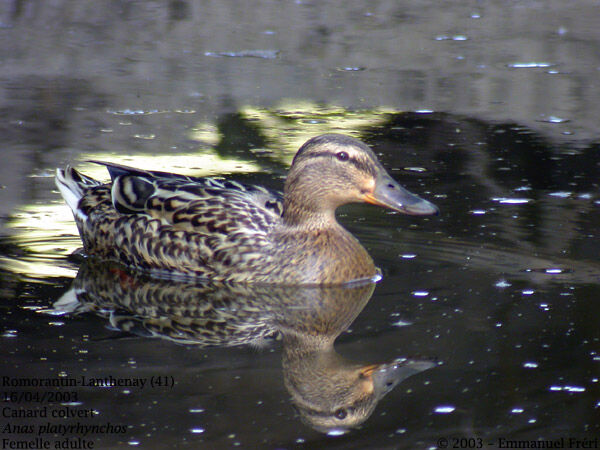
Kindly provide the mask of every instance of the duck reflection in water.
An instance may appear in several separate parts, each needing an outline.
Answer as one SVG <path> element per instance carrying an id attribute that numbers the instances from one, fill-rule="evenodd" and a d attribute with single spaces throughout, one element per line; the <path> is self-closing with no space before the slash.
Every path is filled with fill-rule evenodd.
<path id="1" fill-rule="evenodd" d="M 322 432 L 344 432 L 363 423 L 371 414 L 379 401 L 400 382 L 412 375 L 433 367 L 433 362 L 408 359 L 401 359 L 381 364 L 362 364 L 344 358 L 334 350 L 334 340 L 348 328 L 370 299 L 374 289 L 373 282 L 334 287 L 269 286 L 189 283 L 184 281 L 162 280 L 127 271 L 121 266 L 89 260 L 82 265 L 70 290 L 54 304 L 54 309 L 71 313 L 93 312 L 107 317 L 112 326 L 128 332 L 206 347 L 217 346 L 261 345 L 265 339 L 280 337 L 283 344 L 283 370 L 284 382 L 301 417 L 310 427 Z"/>

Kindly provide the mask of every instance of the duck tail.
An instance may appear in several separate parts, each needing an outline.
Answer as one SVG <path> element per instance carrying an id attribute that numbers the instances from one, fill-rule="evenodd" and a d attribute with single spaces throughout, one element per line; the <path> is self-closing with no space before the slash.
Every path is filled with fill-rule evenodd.
<path id="1" fill-rule="evenodd" d="M 85 193 L 89 188 L 100 185 L 101 183 L 80 173 L 68 165 L 65 169 L 57 169 L 55 180 L 56 185 L 65 201 L 77 217 L 82 214 L 80 209 L 78 208 L 80 199 L 85 195 Z"/>

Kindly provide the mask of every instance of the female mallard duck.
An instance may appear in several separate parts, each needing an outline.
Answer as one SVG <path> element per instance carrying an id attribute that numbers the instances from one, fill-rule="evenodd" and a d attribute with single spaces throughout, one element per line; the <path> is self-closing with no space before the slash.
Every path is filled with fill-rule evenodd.
<path id="1" fill-rule="evenodd" d="M 367 202 L 412 215 L 434 214 L 438 210 L 433 204 L 410 193 L 390 177 L 369 147 L 354 138 L 335 134 L 326 134 L 309 139 L 296 154 L 284 186 L 283 196 L 263 188 L 217 178 L 196 178 L 162 172 L 140 170 L 112 163 L 103 163 L 108 169 L 113 183 L 104 184 L 83 175 L 69 167 L 57 170 L 56 183 L 63 197 L 72 210 L 87 254 L 163 275 L 175 274 L 206 278 L 217 281 L 282 284 L 337 284 L 376 277 L 378 272 L 371 258 L 359 242 L 335 220 L 335 211 L 338 206 L 353 202 Z"/>

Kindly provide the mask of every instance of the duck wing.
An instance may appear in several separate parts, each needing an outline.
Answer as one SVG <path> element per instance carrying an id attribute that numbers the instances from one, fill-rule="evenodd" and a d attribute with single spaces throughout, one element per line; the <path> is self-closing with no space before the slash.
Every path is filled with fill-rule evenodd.
<path id="1" fill-rule="evenodd" d="M 157 171 L 149 171 L 132 168 L 118 164 L 97 162 L 107 167 L 113 181 L 111 190 L 112 202 L 116 210 L 123 214 L 143 214 L 159 220 L 164 224 L 169 224 L 178 230 L 198 232 L 204 234 L 228 234 L 239 232 L 259 233 L 268 231 L 282 216 L 282 195 L 259 186 L 246 184 L 220 178 L 199 178 Z"/>

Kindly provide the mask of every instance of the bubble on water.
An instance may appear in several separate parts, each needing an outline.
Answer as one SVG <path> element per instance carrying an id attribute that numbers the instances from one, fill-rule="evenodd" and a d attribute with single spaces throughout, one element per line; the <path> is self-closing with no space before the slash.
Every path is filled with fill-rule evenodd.
<path id="1" fill-rule="evenodd" d="M 416 297 L 425 297 L 429 295 L 429 292 L 427 291 L 413 291 L 411 294 Z"/>
<path id="2" fill-rule="evenodd" d="M 348 430 L 340 429 L 332 429 L 327 432 L 327 435 L 331 437 L 338 437 L 344 435 L 347 431 Z"/>
<path id="3" fill-rule="evenodd" d="M 555 192 L 548 194 L 553 197 L 563 198 L 567 198 L 571 196 L 572 194 L 571 192 L 565 191 L 558 191 L 560 192 Z"/>
<path id="4" fill-rule="evenodd" d="M 437 406 L 434 410 L 435 413 L 440 414 L 449 414 L 455 411 L 455 406 L 451 405 L 439 405 L 441 406 Z"/>
<path id="5" fill-rule="evenodd" d="M 558 392 L 563 391 L 573 393 L 581 393 L 586 391 L 585 387 L 577 386 L 566 385 L 564 386 L 553 385 L 549 387 L 549 390 L 553 392 Z"/>
<path id="6" fill-rule="evenodd" d="M 457 41 L 464 41 L 468 40 L 468 36 L 459 34 L 457 35 L 450 36 L 448 35 L 439 35 L 435 37 L 436 42 L 437 41 L 444 41 L 448 40 Z"/>
<path id="7" fill-rule="evenodd" d="M 525 296 L 533 295 L 535 292 L 535 290 L 531 289 L 526 289 L 521 291 L 522 295 L 527 295 Z"/>
<path id="8" fill-rule="evenodd" d="M 512 286 L 512 284 L 505 280 L 498 280 L 500 281 L 496 282 L 494 286 L 500 288 L 506 288 Z"/>
<path id="9" fill-rule="evenodd" d="M 571 121 L 568 119 L 550 115 L 546 118 L 540 120 L 540 122 L 551 123 L 565 123 Z"/>
<path id="10" fill-rule="evenodd" d="M 200 427 L 195 427 L 197 428 L 191 428 L 190 431 L 191 433 L 196 434 L 201 434 L 205 432 L 205 429 Z"/>
<path id="11" fill-rule="evenodd" d="M 418 255 L 414 254 L 404 254 L 400 255 L 401 258 L 406 259 L 412 259 L 416 257 Z"/>
<path id="12" fill-rule="evenodd" d="M 507 66 L 511 68 L 548 68 L 553 66 L 555 64 L 553 64 L 546 62 L 512 62 L 514 63 L 509 63 Z"/>
<path id="13" fill-rule="evenodd" d="M 366 70 L 366 67 L 358 66 L 345 66 L 347 67 L 342 67 L 337 69 L 338 71 L 342 71 L 353 72 L 362 71 Z"/>
<path id="14" fill-rule="evenodd" d="M 511 410 L 511 413 L 516 414 L 520 414 L 524 412 L 524 409 L 522 408 L 516 407 Z"/>
<path id="15" fill-rule="evenodd" d="M 527 362 L 523 363 L 522 367 L 527 368 L 538 368 L 538 366 L 539 366 L 537 362 Z"/>
<path id="16" fill-rule="evenodd" d="M 521 204 L 526 204 L 532 201 L 531 199 L 525 198 L 518 198 L 498 197 L 494 197 L 490 200 L 497 202 L 501 204 L 510 204 L 514 205 Z"/>

